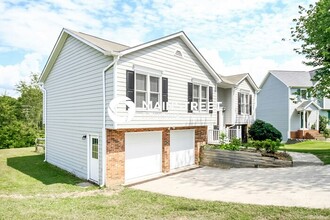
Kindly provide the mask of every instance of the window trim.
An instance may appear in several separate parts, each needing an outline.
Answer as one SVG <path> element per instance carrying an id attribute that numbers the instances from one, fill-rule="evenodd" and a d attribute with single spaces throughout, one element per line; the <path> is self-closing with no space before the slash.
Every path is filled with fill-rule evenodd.
<path id="1" fill-rule="evenodd" d="M 209 104 L 209 87 L 211 86 L 204 84 L 200 83 L 192 82 L 193 91 L 192 92 L 192 102 L 194 102 L 194 101 L 197 97 L 194 96 L 194 87 L 197 86 L 198 86 L 199 95 L 198 100 L 198 111 L 192 109 L 192 112 L 195 113 L 209 113 L 208 102 Z M 205 87 L 206 89 L 206 97 L 204 98 L 202 98 L 202 87 Z M 205 104 L 206 106 L 205 110 L 202 111 L 202 100 L 206 100 Z"/>
<path id="2" fill-rule="evenodd" d="M 241 108 L 237 110 L 237 114 L 241 116 L 252 116 L 253 114 L 253 95 L 252 93 L 247 91 L 242 91 L 242 90 L 237 93 L 241 96 L 240 97 L 238 100 L 237 98 L 238 105 L 236 106 Z M 239 99 L 241 100 L 241 103 L 239 103 Z M 251 97 L 251 104 L 250 101 L 250 95 Z M 250 109 L 252 110 L 250 113 Z"/>
<path id="3" fill-rule="evenodd" d="M 137 107 L 137 104 L 136 106 L 136 110 L 139 111 L 147 111 L 158 112 L 162 112 L 162 99 L 161 95 L 162 87 L 162 76 L 158 74 L 156 74 L 135 70 L 134 79 L 134 94 L 136 102 L 137 102 L 137 98 L 136 93 L 139 92 L 145 92 L 146 94 L 146 100 L 148 103 L 150 102 L 151 94 L 156 94 L 156 92 L 151 92 L 150 87 L 150 79 L 151 77 L 158 78 L 158 97 L 159 109 L 153 109 L 155 108 L 149 109 L 145 109 L 142 107 Z M 146 91 L 143 91 L 137 90 L 136 82 L 136 78 L 137 74 L 146 76 Z"/>

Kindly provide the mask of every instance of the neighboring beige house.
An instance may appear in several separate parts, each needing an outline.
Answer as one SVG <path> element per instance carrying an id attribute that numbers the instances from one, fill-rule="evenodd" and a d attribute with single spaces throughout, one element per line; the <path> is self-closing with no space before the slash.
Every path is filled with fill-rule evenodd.
<path id="1" fill-rule="evenodd" d="M 274 125 L 282 134 L 284 141 L 291 138 L 295 139 L 296 138 L 317 138 L 320 136 L 318 132 L 319 124 L 319 116 L 323 115 L 330 118 L 330 100 L 325 98 L 321 100 L 309 96 L 307 89 L 314 86 L 315 82 L 311 81 L 316 71 L 288 71 L 272 70 L 267 74 L 260 87 L 261 90 L 258 96 L 257 118 L 268 122 Z"/>

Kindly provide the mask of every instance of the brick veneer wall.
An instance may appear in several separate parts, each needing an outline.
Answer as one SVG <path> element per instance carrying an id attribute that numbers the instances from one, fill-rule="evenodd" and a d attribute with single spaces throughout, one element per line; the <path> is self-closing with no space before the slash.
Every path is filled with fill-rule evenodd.
<path id="1" fill-rule="evenodd" d="M 200 146 L 206 143 L 207 139 L 207 126 L 186 126 L 188 127 L 162 128 L 150 128 L 128 129 L 116 129 L 118 130 L 107 129 L 107 153 L 106 158 L 107 162 L 106 173 L 106 185 L 111 186 L 123 184 L 125 181 L 125 132 L 135 132 L 158 131 L 162 131 L 162 172 L 167 174 L 170 170 L 170 130 L 180 130 L 195 129 L 195 164 L 199 165 Z"/>

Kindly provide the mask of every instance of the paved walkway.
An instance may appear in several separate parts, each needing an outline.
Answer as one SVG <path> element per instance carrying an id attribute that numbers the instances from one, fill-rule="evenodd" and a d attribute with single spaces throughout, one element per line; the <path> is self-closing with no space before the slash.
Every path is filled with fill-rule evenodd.
<path id="1" fill-rule="evenodd" d="M 319 159 L 319 158 L 312 154 L 306 153 L 288 152 L 287 153 L 291 156 L 293 163 L 293 165 L 294 167 L 299 166 L 317 166 L 325 164 Z"/>
<path id="2" fill-rule="evenodd" d="M 295 206 L 317 208 L 330 208 L 330 165 L 326 166 L 305 166 L 285 168 L 244 168 L 222 169 L 207 167 L 197 169 L 162 178 L 148 182 L 133 186 L 132 188 L 169 195 L 197 199 L 217 201 L 233 202 L 266 205 L 289 206 Z"/>

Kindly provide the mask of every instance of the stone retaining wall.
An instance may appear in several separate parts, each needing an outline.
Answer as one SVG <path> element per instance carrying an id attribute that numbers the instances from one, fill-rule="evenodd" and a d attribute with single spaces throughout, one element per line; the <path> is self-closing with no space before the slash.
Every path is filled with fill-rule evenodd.
<path id="1" fill-rule="evenodd" d="M 263 157 L 260 153 L 256 153 L 240 151 L 235 151 L 207 149 L 201 149 L 201 160 L 200 164 L 206 166 L 216 167 L 229 168 L 233 167 L 234 168 L 246 168 L 269 167 L 292 167 L 292 161 L 288 161 L 280 160 L 274 158 L 268 157 Z"/>

